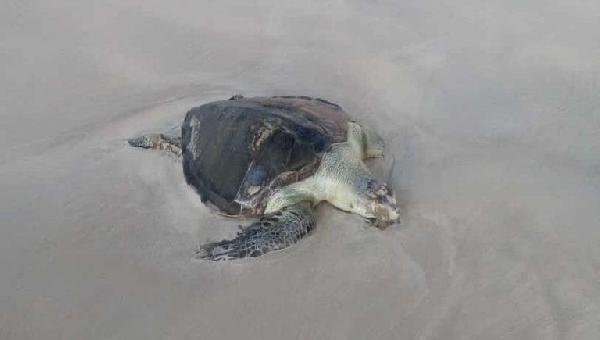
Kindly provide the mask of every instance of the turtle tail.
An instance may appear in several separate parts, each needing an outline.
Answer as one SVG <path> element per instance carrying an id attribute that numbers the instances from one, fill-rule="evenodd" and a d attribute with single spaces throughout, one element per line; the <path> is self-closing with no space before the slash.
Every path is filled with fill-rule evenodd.
<path id="1" fill-rule="evenodd" d="M 202 246 L 195 252 L 195 258 L 214 261 L 235 259 L 247 257 L 257 257 L 269 252 L 285 248 L 296 242 L 309 233 L 315 227 L 315 219 L 309 202 L 301 202 L 294 205 L 289 206 L 272 214 L 266 215 L 258 221 L 239 231 L 235 238 L 228 240 L 223 240 L 219 242 L 209 243 Z"/>

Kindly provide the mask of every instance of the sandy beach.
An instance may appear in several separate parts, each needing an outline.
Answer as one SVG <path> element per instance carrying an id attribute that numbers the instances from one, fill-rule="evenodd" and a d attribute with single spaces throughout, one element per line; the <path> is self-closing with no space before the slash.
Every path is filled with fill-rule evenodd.
<path id="1" fill-rule="evenodd" d="M 351 1 L 77 1 L 7 1 L 0 13 L 0 340 L 123 339 L 588 339 L 600 339 L 600 36 L 600 3 L 593 1 Z M 380 232 L 361 219 L 323 204 L 317 208 L 318 226 L 310 236 L 290 248 L 255 259 L 216 263 L 191 258 L 199 244 L 233 236 L 240 221 L 218 215 L 204 205 L 184 180 L 180 163 L 169 155 L 128 147 L 126 139 L 146 132 L 176 131 L 188 108 L 234 95 L 304 95 L 325 98 L 341 105 L 348 113 L 379 131 L 387 143 L 387 158 L 370 162 L 374 172 L 386 177 L 395 158 L 392 177 L 402 208 L 402 222 Z"/>

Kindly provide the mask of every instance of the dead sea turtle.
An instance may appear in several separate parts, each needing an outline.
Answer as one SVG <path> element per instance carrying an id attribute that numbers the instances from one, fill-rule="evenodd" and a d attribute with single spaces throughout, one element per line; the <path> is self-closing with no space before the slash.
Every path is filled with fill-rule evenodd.
<path id="1" fill-rule="evenodd" d="M 182 157 L 184 175 L 188 184 L 195 188 L 202 200 L 230 216 L 258 217 L 257 221 L 239 231 L 235 238 L 203 245 L 196 253 L 197 258 L 219 260 L 258 256 L 271 251 L 285 248 L 309 233 L 315 225 L 313 207 L 324 200 L 342 210 L 356 213 L 372 221 L 379 227 L 394 222 L 399 216 L 394 194 L 388 185 L 377 180 L 362 161 L 368 157 L 383 157 L 383 141 L 376 133 L 351 119 L 339 106 L 323 99 L 300 96 L 261 97 L 245 98 L 239 95 L 226 100 L 209 103 L 192 109 L 187 113 L 181 129 L 181 137 L 153 134 L 130 139 L 129 144 L 139 147 L 166 150 Z"/>

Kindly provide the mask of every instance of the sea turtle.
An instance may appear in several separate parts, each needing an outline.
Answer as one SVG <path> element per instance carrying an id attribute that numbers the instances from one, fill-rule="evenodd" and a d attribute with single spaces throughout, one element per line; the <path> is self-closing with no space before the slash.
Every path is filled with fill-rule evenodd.
<path id="1" fill-rule="evenodd" d="M 396 221 L 399 215 L 395 195 L 387 184 L 376 180 L 362 160 L 371 157 L 383 157 L 383 140 L 372 130 L 352 120 L 340 106 L 322 99 L 299 96 L 259 97 L 247 98 L 237 95 L 229 99 L 205 104 L 188 111 L 181 128 L 181 137 L 155 134 L 129 139 L 129 144 L 137 147 L 166 150 L 182 157 L 183 170 L 187 183 L 195 189 L 203 201 L 229 216 L 255 217 L 259 220 L 240 230 L 233 239 L 202 245 L 194 257 L 211 260 L 221 260 L 257 256 L 289 246 L 310 232 L 316 226 L 312 208 L 320 202 L 326 201 L 342 210 L 359 214 L 381 227 Z"/>

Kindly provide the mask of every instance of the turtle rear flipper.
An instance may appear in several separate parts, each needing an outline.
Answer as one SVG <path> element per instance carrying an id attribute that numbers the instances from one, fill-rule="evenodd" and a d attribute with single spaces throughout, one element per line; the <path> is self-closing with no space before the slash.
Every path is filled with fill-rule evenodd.
<path id="1" fill-rule="evenodd" d="M 246 257 L 256 257 L 275 250 L 279 250 L 287 247 L 296 242 L 309 233 L 315 227 L 315 220 L 311 206 L 309 202 L 301 202 L 285 208 L 272 214 L 266 215 L 256 222 L 245 228 L 238 233 L 234 239 L 211 243 L 203 245 L 196 251 L 195 258 L 215 261 L 241 258 Z"/>
<path id="2" fill-rule="evenodd" d="M 144 148 L 148 149 L 163 150 L 168 151 L 177 155 L 180 156 L 182 152 L 181 149 L 181 137 L 170 136 L 165 134 L 160 133 L 158 134 L 151 134 L 133 138 L 128 139 L 128 142 L 131 146 Z"/>

